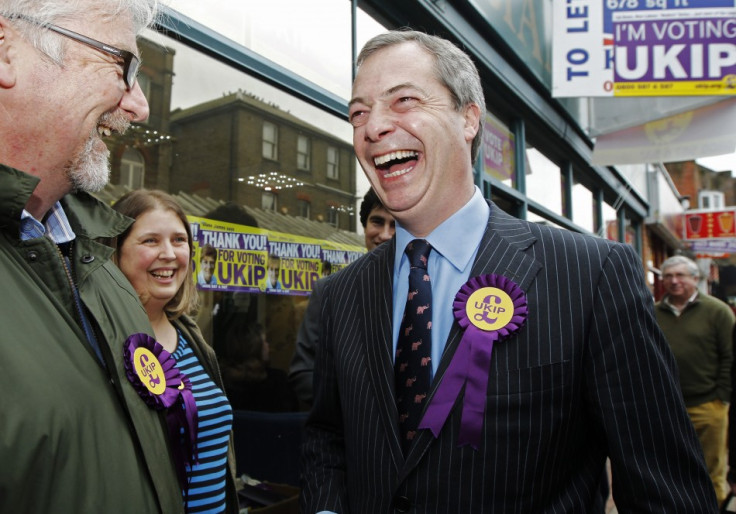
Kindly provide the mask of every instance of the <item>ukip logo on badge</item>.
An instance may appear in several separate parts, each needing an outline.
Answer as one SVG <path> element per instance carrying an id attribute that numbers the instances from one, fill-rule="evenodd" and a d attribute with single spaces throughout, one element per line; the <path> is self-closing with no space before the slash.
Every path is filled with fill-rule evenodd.
<path id="1" fill-rule="evenodd" d="M 506 326 L 512 318 L 514 313 L 514 304 L 510 296 L 503 290 L 493 287 L 486 287 L 477 290 L 472 294 L 466 303 L 466 314 L 471 323 L 478 328 L 485 331 L 498 330 Z"/>

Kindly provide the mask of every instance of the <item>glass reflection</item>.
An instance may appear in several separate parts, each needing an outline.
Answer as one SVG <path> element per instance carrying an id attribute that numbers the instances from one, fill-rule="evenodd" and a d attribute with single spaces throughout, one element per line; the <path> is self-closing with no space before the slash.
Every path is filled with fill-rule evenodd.
<path id="1" fill-rule="evenodd" d="M 579 226 L 591 232 L 595 231 L 594 224 L 594 201 L 592 192 L 583 185 L 575 180 L 572 189 L 572 194 L 573 212 L 572 221 Z"/>
<path id="2" fill-rule="evenodd" d="M 534 147 L 527 147 L 526 152 L 527 163 L 526 178 L 526 188 L 527 196 L 557 214 L 562 214 L 562 186 L 560 168 Z"/>

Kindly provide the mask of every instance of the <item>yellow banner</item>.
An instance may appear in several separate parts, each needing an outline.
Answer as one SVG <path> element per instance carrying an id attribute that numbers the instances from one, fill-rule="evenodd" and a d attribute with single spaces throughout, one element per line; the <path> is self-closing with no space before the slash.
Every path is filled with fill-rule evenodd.
<path id="1" fill-rule="evenodd" d="M 256 293 L 310 295 L 315 281 L 328 274 L 339 270 L 360 257 L 366 251 L 362 247 L 341 244 L 300 236 L 202 218 L 189 216 L 195 252 L 193 267 L 198 289 Z"/>

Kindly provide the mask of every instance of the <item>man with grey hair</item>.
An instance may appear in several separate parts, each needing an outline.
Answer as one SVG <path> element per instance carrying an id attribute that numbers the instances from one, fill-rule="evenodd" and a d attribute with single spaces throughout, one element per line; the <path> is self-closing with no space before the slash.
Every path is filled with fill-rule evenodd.
<path id="1" fill-rule="evenodd" d="M 606 460 L 610 456 L 616 505 L 620 513 L 716 513 L 717 506 L 695 434 L 678 391 L 674 360 L 654 319 L 652 298 L 644 281 L 641 261 L 631 246 L 514 219 L 483 198 L 472 177 L 485 108 L 479 75 L 470 57 L 448 41 L 414 31 L 393 31 L 370 39 L 360 54 L 349 109 L 355 153 L 377 196 L 396 221 L 396 236 L 323 282 L 314 381 L 314 404 L 305 430 L 301 512 L 374 513 L 398 512 L 519 513 L 603 513 L 605 498 L 599 493 L 606 484 Z"/>
<path id="2" fill-rule="evenodd" d="M 0 289 L 3 293 L 0 324 L 0 512 L 29 513 L 69 512 L 82 513 L 183 513 L 182 495 L 170 450 L 164 413 L 149 407 L 142 396 L 147 396 L 128 379 L 124 364 L 124 344 L 133 333 L 153 333 L 134 290 L 109 258 L 112 251 L 95 240 L 120 235 L 133 221 L 117 214 L 88 194 L 105 186 L 109 176 L 108 151 L 103 138 L 124 131 L 131 122 L 145 121 L 150 108 L 135 78 L 140 62 L 135 36 L 154 21 L 157 10 L 156 0 L 0 0 L 0 265 Z"/>
<path id="3" fill-rule="evenodd" d="M 683 256 L 672 256 L 660 265 L 666 295 L 656 305 L 657 320 L 675 356 L 679 370 L 680 387 L 688 413 L 700 440 L 708 469 L 719 503 L 724 503 L 730 489 L 727 480 L 728 415 L 731 392 L 731 368 L 733 356 L 732 335 L 734 315 L 730 307 L 722 301 L 698 290 L 700 271 L 695 261 Z"/>

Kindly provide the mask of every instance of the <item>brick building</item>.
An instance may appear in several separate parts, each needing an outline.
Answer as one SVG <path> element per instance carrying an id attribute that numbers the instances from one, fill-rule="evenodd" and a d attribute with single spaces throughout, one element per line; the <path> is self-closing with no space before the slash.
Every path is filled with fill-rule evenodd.
<path id="1" fill-rule="evenodd" d="M 702 208 L 716 208 L 736 205 L 736 179 L 732 177 L 730 171 L 714 171 L 699 165 L 694 161 L 682 161 L 665 164 L 667 169 L 679 192 L 690 199 L 690 205 L 691 209 Z M 720 200 L 713 200 L 721 196 Z"/>
<path id="2" fill-rule="evenodd" d="M 144 38 L 139 38 L 138 43 L 142 58 L 142 65 L 138 77 L 138 82 L 149 103 L 150 115 L 146 122 L 133 124 L 126 133 L 109 139 L 107 143 L 111 153 L 111 183 L 134 189 L 143 187 L 169 191 L 169 178 L 171 173 L 172 141 L 169 132 L 169 125 L 173 70 L 175 51 Z"/>
<path id="3" fill-rule="evenodd" d="M 175 141 L 172 167 L 177 171 L 171 176 L 170 187 L 173 191 L 183 191 L 325 222 L 344 230 L 356 230 L 356 216 L 353 208 L 356 192 L 356 178 L 355 161 L 351 145 L 273 105 L 243 91 L 239 91 L 198 105 L 171 113 L 171 130 Z"/>

